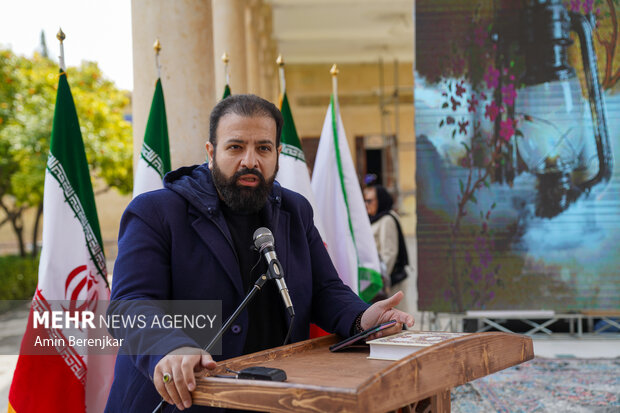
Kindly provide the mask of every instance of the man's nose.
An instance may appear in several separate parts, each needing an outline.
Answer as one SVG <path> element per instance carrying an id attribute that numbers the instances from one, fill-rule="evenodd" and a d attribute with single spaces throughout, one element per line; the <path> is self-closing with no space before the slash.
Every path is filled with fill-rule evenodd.
<path id="1" fill-rule="evenodd" d="M 245 151 L 241 162 L 242 166 L 247 168 L 252 169 L 257 167 L 257 159 L 256 155 L 253 150 L 249 149 Z"/>

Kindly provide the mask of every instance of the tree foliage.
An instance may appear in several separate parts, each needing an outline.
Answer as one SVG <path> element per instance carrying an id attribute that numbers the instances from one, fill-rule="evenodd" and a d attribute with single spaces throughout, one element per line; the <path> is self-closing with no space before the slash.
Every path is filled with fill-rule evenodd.
<path id="1" fill-rule="evenodd" d="M 55 62 L 38 54 L 30 58 L 16 55 L 8 50 L 0 50 L 0 206 L 6 216 L 0 219 L 0 224 L 10 222 L 18 240 L 21 255 L 25 255 L 23 235 L 23 213 L 30 208 L 37 208 L 37 222 L 42 210 L 44 179 L 55 104 L 59 69 Z M 105 183 L 105 189 L 114 188 L 124 194 L 130 193 L 132 188 L 132 147 L 131 126 L 123 117 L 123 112 L 129 103 L 128 92 L 118 90 L 112 82 L 104 78 L 96 63 L 84 61 L 80 67 L 67 69 L 67 74 L 76 106 L 92 178 Z M 35 224 L 33 235 L 33 245 L 35 245 L 37 229 Z"/>

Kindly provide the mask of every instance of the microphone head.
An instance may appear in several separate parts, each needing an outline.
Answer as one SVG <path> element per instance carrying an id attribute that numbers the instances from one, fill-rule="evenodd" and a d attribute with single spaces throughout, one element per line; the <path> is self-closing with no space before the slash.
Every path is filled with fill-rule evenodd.
<path id="1" fill-rule="evenodd" d="M 271 231 L 265 227 L 260 227 L 255 231 L 253 235 L 254 243 L 255 247 L 260 250 L 265 247 L 270 245 L 273 246 L 274 242 L 274 238 Z"/>

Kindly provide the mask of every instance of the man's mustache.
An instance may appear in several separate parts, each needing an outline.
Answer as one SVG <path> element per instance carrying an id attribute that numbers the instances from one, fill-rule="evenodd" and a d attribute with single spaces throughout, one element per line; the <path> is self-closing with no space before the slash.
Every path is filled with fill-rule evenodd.
<path id="1" fill-rule="evenodd" d="M 261 183 L 264 184 L 266 183 L 265 179 L 263 175 L 259 170 L 252 168 L 243 168 L 235 173 L 232 178 L 232 181 L 235 182 L 242 176 L 247 175 L 253 175 L 257 176 Z"/>

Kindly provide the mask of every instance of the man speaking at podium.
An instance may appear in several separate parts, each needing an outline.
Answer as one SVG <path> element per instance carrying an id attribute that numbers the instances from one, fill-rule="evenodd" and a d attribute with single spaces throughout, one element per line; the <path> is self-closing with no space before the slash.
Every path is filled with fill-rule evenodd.
<path id="1" fill-rule="evenodd" d="M 396 319 L 399 323 L 384 335 L 398 331 L 405 324 L 413 326 L 413 317 L 393 308 L 403 297 L 402 292 L 369 307 L 340 280 L 314 224 L 311 205 L 303 196 L 282 187 L 275 181 L 283 120 L 280 112 L 272 103 L 253 95 L 233 95 L 217 103 L 210 116 L 210 135 L 206 147 L 211 162 L 199 166 L 183 167 L 166 175 L 163 189 L 140 195 L 131 202 L 122 218 L 119 236 L 119 254 L 115 264 L 112 291 L 112 300 L 221 300 L 224 320 L 232 314 L 267 266 L 260 254 L 252 248 L 254 230 L 264 226 L 273 232 L 276 251 L 296 314 L 291 333 L 291 342 L 308 339 L 310 322 L 345 337 L 384 321 Z M 222 355 L 213 357 L 200 349 L 207 343 L 197 343 L 181 332 L 156 344 L 162 355 L 119 355 L 106 412 L 150 412 L 163 399 L 180 410 L 197 411 L 215 411 L 209 408 L 191 405 L 191 392 L 195 387 L 195 373 L 215 368 L 216 361 L 282 345 L 288 329 L 288 317 L 275 282 L 268 281 L 222 339 Z M 124 338 L 128 333 L 122 329 L 111 329 L 116 338 Z"/>

